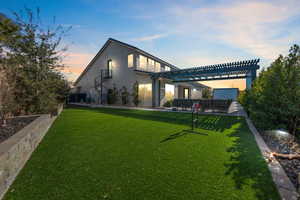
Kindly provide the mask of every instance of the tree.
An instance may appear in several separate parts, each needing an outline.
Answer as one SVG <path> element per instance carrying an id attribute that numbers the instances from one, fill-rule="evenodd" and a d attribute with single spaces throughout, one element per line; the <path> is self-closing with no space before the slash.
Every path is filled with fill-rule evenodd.
<path id="1" fill-rule="evenodd" d="M 9 116 L 10 117 L 11 116 L 15 108 L 15 103 L 14 94 L 13 90 L 14 86 L 13 82 L 11 82 L 10 77 L 11 77 L 8 71 L 4 70 L 2 66 L 4 65 L 1 65 L 0 68 L 0 127 L 2 126 L 6 126 L 6 122 Z"/>
<path id="2" fill-rule="evenodd" d="M 139 102 L 140 104 L 138 89 L 138 87 L 139 85 L 137 80 L 133 85 L 132 89 L 132 93 L 131 95 L 133 98 L 133 104 L 136 106 L 138 106 Z"/>
<path id="3" fill-rule="evenodd" d="M 65 29 L 61 26 L 57 26 L 52 29 L 48 28 L 44 29 L 39 16 L 39 9 L 35 12 L 26 8 L 22 11 L 25 12 L 25 18 L 24 16 L 14 12 L 14 20 L 8 19 L 4 16 L 0 17 L 0 43 L 1 63 L 5 63 L 2 70 L 12 72 L 10 77 L 14 83 L 13 90 L 15 102 L 19 109 L 18 113 L 48 113 L 57 107 L 57 104 L 64 101 L 66 91 L 68 90 L 68 86 L 60 71 L 64 66 L 62 63 L 62 54 L 66 49 L 61 47 L 61 41 L 65 33 L 70 29 Z"/>
<path id="4" fill-rule="evenodd" d="M 207 99 L 213 98 L 212 97 L 212 93 L 210 88 L 204 88 L 202 91 L 202 98 Z"/>
<path id="5" fill-rule="evenodd" d="M 241 103 L 246 108 L 257 127 L 261 129 L 266 129 L 283 128 L 289 130 L 289 132 L 295 135 L 298 130 L 299 133 L 300 121 L 300 50 L 299 46 L 295 45 L 290 48 L 289 54 L 285 57 L 281 55 L 272 63 L 270 67 L 260 73 L 259 77 L 254 81 L 253 88 L 245 94 L 247 94 L 242 99 Z"/>

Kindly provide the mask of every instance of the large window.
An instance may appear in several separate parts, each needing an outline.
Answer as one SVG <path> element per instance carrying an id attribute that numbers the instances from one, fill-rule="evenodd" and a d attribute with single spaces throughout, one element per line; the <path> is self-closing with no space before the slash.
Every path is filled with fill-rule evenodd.
<path id="1" fill-rule="evenodd" d="M 148 71 L 152 71 L 151 72 L 155 71 L 155 64 L 154 60 L 153 60 L 149 58 L 148 59 Z"/>
<path id="2" fill-rule="evenodd" d="M 138 93 L 139 99 L 141 103 L 142 106 L 151 106 L 152 104 L 152 84 L 150 83 L 146 83 L 148 84 L 139 84 L 138 89 Z"/>
<path id="3" fill-rule="evenodd" d="M 132 68 L 133 66 L 134 61 L 133 60 L 133 54 L 129 54 L 128 57 L 128 68 Z"/>
<path id="4" fill-rule="evenodd" d="M 170 67 L 169 66 L 165 66 L 165 71 L 170 71 Z"/>
<path id="5" fill-rule="evenodd" d="M 161 64 L 157 62 L 155 62 L 155 72 L 160 72 L 161 70 Z"/>
<path id="6" fill-rule="evenodd" d="M 165 84 L 165 98 L 166 100 L 170 100 L 174 99 L 175 91 L 175 86 L 170 84 Z"/>
<path id="7" fill-rule="evenodd" d="M 147 70 L 147 57 L 140 55 L 139 56 L 139 66 L 140 70 L 148 71 Z"/>

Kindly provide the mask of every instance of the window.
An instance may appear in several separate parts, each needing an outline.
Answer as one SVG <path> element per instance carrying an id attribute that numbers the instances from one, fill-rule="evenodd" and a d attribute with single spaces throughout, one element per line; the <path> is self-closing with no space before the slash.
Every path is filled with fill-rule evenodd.
<path id="1" fill-rule="evenodd" d="M 140 55 L 139 56 L 139 68 L 142 70 L 146 71 L 147 69 L 147 57 Z"/>
<path id="2" fill-rule="evenodd" d="M 161 70 L 161 64 L 157 62 L 155 62 L 155 72 L 160 72 Z"/>
<path id="3" fill-rule="evenodd" d="M 184 88 L 184 99 L 189 99 L 189 88 Z"/>
<path id="4" fill-rule="evenodd" d="M 110 59 L 109 61 L 108 59 L 107 66 L 108 71 L 111 71 L 112 69 L 112 60 Z"/>
<path id="5" fill-rule="evenodd" d="M 104 77 L 107 78 L 112 78 L 112 60 L 111 59 L 107 61 L 107 69 L 104 73 Z"/>
<path id="6" fill-rule="evenodd" d="M 155 64 L 154 60 L 153 60 L 149 58 L 148 59 L 148 71 L 152 71 L 151 72 L 155 71 L 154 67 L 155 69 Z"/>
<path id="7" fill-rule="evenodd" d="M 171 70 L 170 67 L 166 66 L 165 67 L 165 71 L 170 71 Z"/>
<path id="8" fill-rule="evenodd" d="M 133 60 L 133 54 L 129 54 L 128 57 L 128 68 L 132 68 L 133 66 L 134 61 Z"/>
<path id="9" fill-rule="evenodd" d="M 175 93 L 175 86 L 170 84 L 165 84 L 165 96 L 166 100 L 170 100 L 174 99 Z"/>
<path id="10" fill-rule="evenodd" d="M 152 85 L 151 83 L 148 83 L 144 84 L 139 84 L 138 86 L 138 90 L 139 100 L 141 101 L 141 105 L 144 106 L 151 106 L 152 104 Z"/>

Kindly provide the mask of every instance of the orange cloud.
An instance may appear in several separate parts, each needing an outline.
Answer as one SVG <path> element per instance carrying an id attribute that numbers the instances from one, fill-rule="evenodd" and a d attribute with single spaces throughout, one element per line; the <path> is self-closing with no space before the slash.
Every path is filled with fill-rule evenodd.
<path id="1" fill-rule="evenodd" d="M 214 88 L 239 88 L 239 90 L 245 90 L 246 86 L 246 80 L 244 79 L 236 79 L 234 80 L 226 80 L 210 81 L 201 81 L 200 83 L 208 86 Z"/>
<path id="2" fill-rule="evenodd" d="M 71 53 L 68 53 L 63 61 L 66 67 L 61 71 L 67 76 L 67 78 L 71 81 L 77 80 L 76 79 L 85 68 L 92 59 L 94 56 L 93 54 L 83 53 L 69 52 Z"/>

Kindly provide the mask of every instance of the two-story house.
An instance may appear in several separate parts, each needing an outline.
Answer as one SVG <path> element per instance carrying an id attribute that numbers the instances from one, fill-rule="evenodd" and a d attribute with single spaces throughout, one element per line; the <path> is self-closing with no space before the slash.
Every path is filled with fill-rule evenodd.
<path id="1" fill-rule="evenodd" d="M 178 83 L 165 79 L 159 79 L 159 87 L 153 87 L 151 76 L 151 73 L 175 70 L 180 69 L 175 66 L 138 48 L 114 39 L 109 38 L 104 45 L 88 65 L 75 82 L 73 92 L 78 93 L 83 93 L 95 103 L 106 103 L 108 90 L 114 87 L 120 89 L 125 87 L 131 95 L 135 83 L 138 83 L 138 97 L 140 101 L 139 106 L 147 107 L 154 106 L 162 106 L 168 100 L 175 98 L 198 99 L 202 97 L 202 89 L 207 86 L 197 83 Z M 159 98 L 153 98 L 154 90 L 158 90 Z M 129 105 L 133 105 L 132 101 L 133 97 L 129 96 Z"/>

